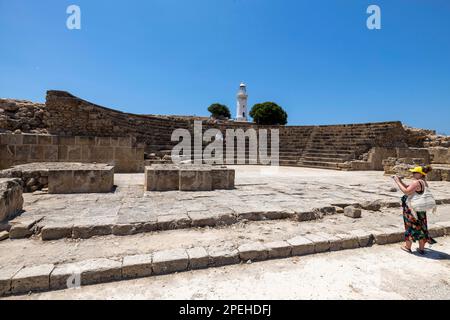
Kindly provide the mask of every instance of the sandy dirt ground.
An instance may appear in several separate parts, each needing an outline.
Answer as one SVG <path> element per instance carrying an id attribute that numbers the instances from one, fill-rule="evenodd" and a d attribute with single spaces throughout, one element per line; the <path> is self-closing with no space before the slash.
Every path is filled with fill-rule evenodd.
<path id="1" fill-rule="evenodd" d="M 7 299 L 196 299 L 355 299 L 450 299 L 450 237 L 441 239 L 424 257 L 417 254 L 408 254 L 400 250 L 398 244 L 318 254 L 309 256 L 275 260 L 181 273 L 164 276 L 154 277 L 90 286 L 62 291 L 44 293 Z"/>

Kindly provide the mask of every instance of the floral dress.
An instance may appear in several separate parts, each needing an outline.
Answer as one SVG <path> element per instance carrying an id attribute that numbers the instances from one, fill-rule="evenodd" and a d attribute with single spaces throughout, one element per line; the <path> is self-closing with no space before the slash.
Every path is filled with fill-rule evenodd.
<path id="1" fill-rule="evenodd" d="M 433 244 L 437 242 L 429 236 L 427 221 L 427 217 L 426 212 L 422 211 L 416 212 L 417 216 L 417 220 L 413 215 L 411 209 L 408 207 L 407 202 L 408 197 L 406 195 L 402 197 L 403 217 L 405 228 L 405 241 L 410 241 L 414 242 L 426 239 L 428 243 Z"/>

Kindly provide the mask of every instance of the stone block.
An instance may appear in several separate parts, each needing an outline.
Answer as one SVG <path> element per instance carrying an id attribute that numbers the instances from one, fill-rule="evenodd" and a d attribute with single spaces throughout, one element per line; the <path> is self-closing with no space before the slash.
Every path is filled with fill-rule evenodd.
<path id="1" fill-rule="evenodd" d="M 96 137 L 95 140 L 95 144 L 99 146 L 111 146 L 111 137 Z"/>
<path id="2" fill-rule="evenodd" d="M 316 253 L 320 253 L 325 252 L 330 250 L 330 242 L 325 238 L 319 235 L 315 234 L 308 234 L 304 236 L 314 243 L 314 252 Z"/>
<path id="3" fill-rule="evenodd" d="M 44 135 L 39 135 L 38 138 L 38 144 L 43 145 L 52 145 L 52 136 Z"/>
<path id="4" fill-rule="evenodd" d="M 72 145 L 66 146 L 67 148 L 67 161 L 73 161 L 77 162 L 78 161 L 82 161 L 82 146 Z"/>
<path id="5" fill-rule="evenodd" d="M 446 221 L 442 222 L 438 222 L 435 224 L 444 228 L 445 235 L 450 235 L 450 221 Z"/>
<path id="6" fill-rule="evenodd" d="M 354 206 L 349 206 L 344 208 L 344 215 L 348 217 L 356 219 L 357 218 L 361 218 L 362 214 L 362 213 L 361 209 L 353 207 Z"/>
<path id="7" fill-rule="evenodd" d="M 87 223 L 85 224 L 76 224 L 73 226 L 72 233 L 72 238 L 77 239 L 88 239 L 95 236 L 103 236 L 110 235 L 114 232 L 112 231 L 113 227 L 111 224 L 93 224 Z"/>
<path id="8" fill-rule="evenodd" d="M 333 235 L 321 232 L 317 234 L 330 242 L 330 251 L 338 251 L 343 249 L 344 248 L 343 244 L 344 240 L 339 236 L 337 235 Z"/>
<path id="9" fill-rule="evenodd" d="M 28 144 L 32 145 L 37 144 L 37 142 L 38 140 L 36 135 L 34 135 L 24 134 L 23 137 L 23 144 Z"/>
<path id="10" fill-rule="evenodd" d="M 90 146 L 95 145 L 95 137 L 77 136 L 75 139 L 75 144 L 78 145 L 88 145 Z"/>
<path id="11" fill-rule="evenodd" d="M 215 267 L 225 266 L 228 265 L 239 264 L 240 261 L 239 254 L 238 250 L 219 247 L 211 247 L 206 249 L 210 257 L 210 266 Z"/>
<path id="12" fill-rule="evenodd" d="M 68 288 L 68 284 L 72 284 L 72 282 L 68 283 L 68 280 L 79 277 L 80 285 L 86 285 L 121 280 L 122 276 L 122 263 L 118 261 L 109 259 L 102 258 L 100 259 L 93 259 L 72 263 L 60 265 L 56 267 L 50 276 L 50 288 L 53 290 L 64 289 Z"/>
<path id="13" fill-rule="evenodd" d="M 276 242 L 271 242 L 263 244 L 267 247 L 268 251 L 268 258 L 270 259 L 285 258 L 291 256 L 292 252 L 292 248 L 290 244 L 286 241 L 274 241 Z"/>
<path id="14" fill-rule="evenodd" d="M 179 190 L 179 168 L 175 166 L 146 166 L 145 169 L 145 191 L 170 191 Z"/>
<path id="15" fill-rule="evenodd" d="M 9 239 L 9 232 L 7 231 L 0 231 L 0 241 L 5 241 L 3 240 Z"/>
<path id="16" fill-rule="evenodd" d="M 292 256 L 300 256 L 314 253 L 314 243 L 310 240 L 305 237 L 301 236 L 298 236 L 288 240 L 287 241 L 292 248 Z"/>
<path id="17" fill-rule="evenodd" d="M 225 189 L 229 190 L 230 189 L 234 189 L 235 174 L 235 170 L 233 169 L 229 169 L 225 167 L 214 167 L 211 169 L 212 183 L 212 189 Z"/>
<path id="18" fill-rule="evenodd" d="M 58 224 L 54 223 L 46 223 L 46 224 L 41 230 L 41 237 L 43 241 L 48 241 L 61 239 L 66 238 L 70 238 L 72 237 L 73 227 L 74 226 L 62 223 Z"/>
<path id="19" fill-rule="evenodd" d="M 196 168 L 180 168 L 179 175 L 179 191 L 212 191 L 212 178 L 210 169 Z"/>
<path id="20" fill-rule="evenodd" d="M 154 274 L 158 275 L 184 271 L 188 269 L 189 262 L 189 258 L 186 250 L 182 249 L 177 249 L 173 250 L 168 250 L 155 252 L 153 255 L 153 262 L 152 269 Z"/>
<path id="21" fill-rule="evenodd" d="M 16 179 L 10 179 L 6 178 L 4 179 L 0 179 L 0 222 L 14 217 L 22 211 L 24 201 L 22 193 L 23 193 L 22 188 L 20 184 L 20 180 Z"/>
<path id="22" fill-rule="evenodd" d="M 187 250 L 187 252 L 189 259 L 189 269 L 200 269 L 207 268 L 209 264 L 209 260 L 210 258 L 208 253 L 205 248 L 201 247 L 194 247 L 196 248 L 191 248 Z"/>
<path id="23" fill-rule="evenodd" d="M 374 237 L 373 236 L 369 231 L 359 230 L 353 230 L 349 231 L 349 234 L 354 236 L 357 237 L 359 246 L 362 247 L 367 247 L 372 245 L 374 241 Z"/>
<path id="24" fill-rule="evenodd" d="M 11 285 L 12 279 L 22 268 L 22 266 L 8 266 L 0 268 L 0 297 L 3 296 L 7 295 L 11 293 Z"/>
<path id="25" fill-rule="evenodd" d="M 15 221 L 11 222 L 11 227 L 9 231 L 9 235 L 10 239 L 21 239 L 29 237 L 33 234 L 33 229 L 36 224 L 39 220 L 31 217 L 26 219 L 22 219 L 19 221 Z"/>
<path id="26" fill-rule="evenodd" d="M 59 150 L 58 146 L 54 145 L 50 145 L 48 146 L 44 146 L 44 157 L 45 161 L 50 162 L 57 162 L 58 160 L 58 154 Z"/>
<path id="27" fill-rule="evenodd" d="M 157 217 L 157 229 L 160 230 L 168 230 L 183 229 L 188 228 L 190 227 L 192 222 L 190 218 L 186 215 L 182 214 L 174 214 L 172 215 L 162 215 Z"/>
<path id="28" fill-rule="evenodd" d="M 103 164 L 81 164 L 67 163 L 68 170 L 60 169 L 50 169 L 48 175 L 48 193 L 55 194 L 86 193 L 106 193 L 111 192 L 114 184 L 114 167 Z M 64 166 L 63 162 L 60 166 Z"/>
<path id="29" fill-rule="evenodd" d="M 382 205 L 380 201 L 366 201 L 361 204 L 361 208 L 365 210 L 374 211 L 378 211 L 381 209 Z"/>
<path id="30" fill-rule="evenodd" d="M 50 289 L 50 275 L 55 267 L 53 264 L 47 264 L 36 266 L 26 267 L 22 269 L 14 275 L 11 281 L 11 292 L 14 294 L 22 294 L 30 292 L 39 291 L 44 291 Z"/>
<path id="31" fill-rule="evenodd" d="M 350 234 L 340 234 L 339 236 L 342 240 L 342 249 L 345 250 L 358 248 L 360 247 L 359 243 L 359 239 L 358 236 Z"/>
<path id="32" fill-rule="evenodd" d="M 197 227 L 216 226 L 218 223 L 217 217 L 213 215 L 210 211 L 192 211 L 188 213 L 188 215 L 192 221 L 192 227 Z"/>
<path id="33" fill-rule="evenodd" d="M 401 231 L 397 229 L 395 229 L 391 227 L 385 227 L 387 228 L 382 228 L 371 231 L 377 245 L 383 245 L 401 242 L 404 240 L 404 231 Z"/>
<path id="34" fill-rule="evenodd" d="M 140 255 L 128 256 L 124 257 L 123 261 L 122 270 L 122 275 L 124 279 L 131 278 L 144 277 L 152 275 L 152 254 L 143 254 L 145 255 Z"/>
<path id="35" fill-rule="evenodd" d="M 428 225 L 429 235 L 434 238 L 441 237 L 445 236 L 446 232 L 446 228 L 444 226 L 437 224 L 430 224 Z"/>
<path id="36" fill-rule="evenodd" d="M 248 261 L 260 261 L 267 260 L 268 258 L 268 248 L 267 248 L 262 244 L 258 242 L 251 242 L 253 243 L 249 243 L 239 246 L 238 250 L 240 259 L 245 262 Z"/>
<path id="37" fill-rule="evenodd" d="M 48 182 L 49 182 L 48 189 L 49 194 L 56 194 L 71 193 L 67 191 L 72 190 L 73 176 L 73 170 L 54 170 L 49 171 Z"/>
<path id="38" fill-rule="evenodd" d="M 30 159 L 31 147 L 30 145 L 16 145 L 15 150 L 15 160 L 24 162 L 29 160 Z"/>

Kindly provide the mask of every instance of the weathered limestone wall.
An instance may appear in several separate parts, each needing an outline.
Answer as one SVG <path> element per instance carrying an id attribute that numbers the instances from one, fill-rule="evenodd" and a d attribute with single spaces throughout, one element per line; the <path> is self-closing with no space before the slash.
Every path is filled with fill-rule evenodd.
<path id="1" fill-rule="evenodd" d="M 433 165 L 434 164 L 450 164 L 450 148 L 442 147 L 430 147 L 432 148 L 428 148 L 428 150 L 431 156 Z"/>
<path id="2" fill-rule="evenodd" d="M 117 173 L 143 172 L 144 160 L 144 148 L 136 143 L 136 139 L 131 137 L 99 137 L 73 136 L 69 137 L 49 135 L 19 134 L 0 134 L 0 169 L 5 169 L 15 165 L 37 162 L 72 162 L 95 163 L 106 163 L 114 166 Z"/>

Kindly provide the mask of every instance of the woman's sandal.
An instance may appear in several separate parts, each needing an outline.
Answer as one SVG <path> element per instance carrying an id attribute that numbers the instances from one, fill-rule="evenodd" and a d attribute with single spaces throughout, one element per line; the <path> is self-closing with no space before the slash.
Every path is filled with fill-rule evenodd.
<path id="1" fill-rule="evenodd" d="M 409 249 L 404 246 L 402 246 L 401 249 L 406 252 L 411 253 L 412 253 L 411 249 Z"/>

